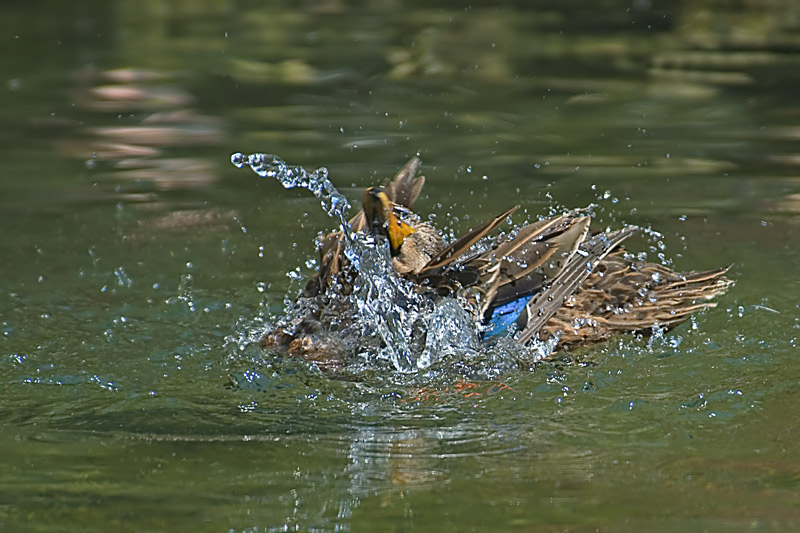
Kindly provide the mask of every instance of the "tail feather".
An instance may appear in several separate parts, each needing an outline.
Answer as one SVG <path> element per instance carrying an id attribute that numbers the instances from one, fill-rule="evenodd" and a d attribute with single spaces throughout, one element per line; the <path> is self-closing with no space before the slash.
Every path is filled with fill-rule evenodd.
<path id="1" fill-rule="evenodd" d="M 550 336 L 557 330 L 561 331 L 560 346 L 587 345 L 606 340 L 615 332 L 647 331 L 656 326 L 672 328 L 686 320 L 691 314 L 717 306 L 716 302 L 708 301 L 728 291 L 734 282 L 724 276 L 730 267 L 706 271 L 675 272 L 663 266 L 652 263 L 634 263 L 624 260 L 621 253 L 614 253 L 607 258 L 541 330 L 543 335 Z"/>

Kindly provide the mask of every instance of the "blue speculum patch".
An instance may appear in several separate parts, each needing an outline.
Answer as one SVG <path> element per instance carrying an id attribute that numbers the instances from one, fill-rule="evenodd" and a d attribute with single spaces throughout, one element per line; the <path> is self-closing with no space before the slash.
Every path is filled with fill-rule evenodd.
<path id="1" fill-rule="evenodd" d="M 488 329 L 483 332 L 483 338 L 487 339 L 504 333 L 510 325 L 516 321 L 533 295 L 526 295 L 494 308 L 487 322 Z"/>

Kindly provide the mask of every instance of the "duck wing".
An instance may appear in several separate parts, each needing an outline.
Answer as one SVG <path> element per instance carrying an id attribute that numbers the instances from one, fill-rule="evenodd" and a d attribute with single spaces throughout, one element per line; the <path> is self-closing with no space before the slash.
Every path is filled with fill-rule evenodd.
<path id="1" fill-rule="evenodd" d="M 632 234 L 638 230 L 634 225 L 620 230 L 598 234 L 583 242 L 569 257 L 560 273 L 548 284 L 547 288 L 535 294 L 528 302 L 524 311 L 519 318 L 522 322 L 521 332 L 517 340 L 524 344 L 531 340 L 564 304 L 580 287 L 594 271 L 595 267 L 613 250 Z"/>
<path id="2" fill-rule="evenodd" d="M 520 207 L 516 206 L 493 218 L 469 232 L 452 243 L 434 257 L 420 270 L 419 274 L 432 273 L 458 260 L 464 256 L 474 244 L 484 237 L 494 229 L 515 211 Z"/>
<path id="3" fill-rule="evenodd" d="M 483 337 L 500 334 L 523 313 L 532 297 L 561 277 L 586 239 L 591 218 L 568 213 L 551 219 L 541 220 L 528 225 L 486 250 L 470 254 L 471 247 L 495 228 L 514 211 L 515 207 L 489 220 L 457 240 L 430 261 L 414 279 L 417 283 L 434 288 L 440 295 L 459 294 L 471 302 L 488 328 Z"/>
<path id="4" fill-rule="evenodd" d="M 420 193 L 425 182 L 425 176 L 415 176 L 421 162 L 418 158 L 414 157 L 405 164 L 404 166 L 385 187 L 386 192 L 390 200 L 394 203 L 411 210 Z"/>

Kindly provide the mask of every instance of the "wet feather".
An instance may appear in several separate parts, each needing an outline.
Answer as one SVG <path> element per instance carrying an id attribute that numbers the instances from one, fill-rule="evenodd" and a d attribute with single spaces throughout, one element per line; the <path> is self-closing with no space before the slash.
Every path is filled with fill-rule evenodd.
<path id="1" fill-rule="evenodd" d="M 518 206 L 499 214 L 447 245 L 438 230 L 411 211 L 426 180 L 415 176 L 420 161 L 414 157 L 383 187 L 366 190 L 362 210 L 349 221 L 354 232 L 368 231 L 388 237 L 391 244 L 392 262 L 397 274 L 414 283 L 420 292 L 434 299 L 444 296 L 454 296 L 485 325 L 484 338 L 491 338 L 512 329 L 521 344 L 559 334 L 558 350 L 602 342 L 618 332 L 650 331 L 655 326 L 672 328 L 693 314 L 717 305 L 711 300 L 727 291 L 734 283 L 725 276 L 727 268 L 679 273 L 657 263 L 627 260 L 620 244 L 639 229 L 633 226 L 588 236 L 590 218 L 574 211 L 526 225 L 505 238 L 492 240 L 488 235 L 511 216 Z M 262 344 L 270 349 L 318 362 L 322 368 L 341 369 L 346 348 L 333 333 L 349 320 L 346 298 L 351 293 L 357 273 L 344 255 L 345 240 L 341 232 L 335 232 L 320 239 L 320 271 L 309 280 L 302 294 L 302 308 L 263 338 Z"/>

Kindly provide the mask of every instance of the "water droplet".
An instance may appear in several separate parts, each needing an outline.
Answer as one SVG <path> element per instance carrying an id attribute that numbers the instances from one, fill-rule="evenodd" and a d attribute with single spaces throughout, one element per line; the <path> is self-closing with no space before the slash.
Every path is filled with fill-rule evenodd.
<path id="1" fill-rule="evenodd" d="M 114 270 L 115 277 L 116 275 L 118 285 L 124 287 L 132 287 L 133 281 L 127 274 L 123 267 L 119 267 Z"/>
<path id="2" fill-rule="evenodd" d="M 338 191 L 328 178 L 328 171 L 325 167 L 321 167 L 310 173 L 301 167 L 291 167 L 279 158 L 270 154 L 257 153 L 247 156 L 238 153 L 231 155 L 231 162 L 240 169 L 246 164 L 258 175 L 263 178 L 273 178 L 278 180 L 284 188 L 288 189 L 298 187 L 308 189 L 319 199 L 323 208 L 327 214 L 338 219 L 345 236 L 349 239 L 350 229 L 345 215 L 350 206 L 348 200 Z M 243 233 L 248 232 L 243 225 L 242 229 Z"/>

